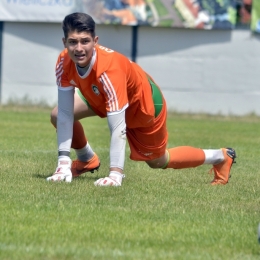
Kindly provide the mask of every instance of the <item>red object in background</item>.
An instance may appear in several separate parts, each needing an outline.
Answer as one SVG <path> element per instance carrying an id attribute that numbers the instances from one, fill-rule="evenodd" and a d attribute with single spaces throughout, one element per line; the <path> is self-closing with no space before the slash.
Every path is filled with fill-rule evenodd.
<path id="1" fill-rule="evenodd" d="M 240 15 L 239 13 L 240 18 L 240 22 L 244 24 L 246 24 L 250 23 L 251 19 L 252 2 L 252 0 L 243 0 L 243 4 L 240 10 Z"/>

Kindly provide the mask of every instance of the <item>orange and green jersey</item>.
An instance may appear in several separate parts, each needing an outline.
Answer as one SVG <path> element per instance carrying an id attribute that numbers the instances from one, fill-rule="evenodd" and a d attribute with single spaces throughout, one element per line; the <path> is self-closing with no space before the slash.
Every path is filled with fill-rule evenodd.
<path id="1" fill-rule="evenodd" d="M 151 86 L 148 80 L 148 75 L 144 72 L 140 66 L 133 62 L 123 55 L 117 52 L 100 45 L 96 45 L 89 68 L 84 76 L 79 75 L 75 64 L 70 58 L 66 49 L 62 51 L 58 59 L 56 67 L 57 86 L 64 88 L 73 86 L 78 88 L 93 110 L 99 117 L 105 117 L 109 114 L 117 113 L 124 110 L 126 111 L 126 124 L 128 128 L 145 127 L 152 125 L 152 121 L 155 113 L 154 102 L 153 102 Z"/>

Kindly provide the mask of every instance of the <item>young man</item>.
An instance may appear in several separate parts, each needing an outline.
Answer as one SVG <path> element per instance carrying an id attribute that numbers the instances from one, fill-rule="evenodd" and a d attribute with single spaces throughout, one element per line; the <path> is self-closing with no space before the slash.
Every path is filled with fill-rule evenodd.
<path id="1" fill-rule="evenodd" d="M 178 169 L 194 167 L 204 164 L 213 164 L 214 178 L 211 184 L 215 185 L 228 183 L 231 168 L 236 156 L 235 150 L 231 148 L 213 149 L 202 149 L 188 146 L 184 146 L 166 149 L 168 136 L 166 125 L 167 110 L 165 100 L 161 91 L 152 78 L 137 65 L 121 54 L 98 44 L 98 38 L 95 34 L 95 22 L 89 15 L 82 13 L 74 13 L 65 17 L 63 24 L 64 37 L 63 41 L 65 48 L 59 56 L 56 66 L 56 73 L 58 89 L 58 106 L 54 108 L 51 114 L 51 122 L 57 129 L 58 151 L 58 165 L 54 174 L 46 179 L 50 181 L 62 181 L 71 182 L 73 177 L 77 177 L 86 172 L 93 172 L 100 167 L 99 159 L 92 149 L 84 133 L 80 119 L 96 115 L 107 118 L 111 136 L 110 151 L 110 167 L 108 171 L 108 176 L 97 180 L 94 184 L 98 186 L 121 186 L 124 175 L 125 150 L 126 140 L 128 140 L 131 152 L 130 159 L 137 161 L 144 161 L 152 168 L 160 168 L 165 169 L 169 168 Z M 70 148 L 76 149 L 77 160 L 72 162 L 70 158 Z"/>

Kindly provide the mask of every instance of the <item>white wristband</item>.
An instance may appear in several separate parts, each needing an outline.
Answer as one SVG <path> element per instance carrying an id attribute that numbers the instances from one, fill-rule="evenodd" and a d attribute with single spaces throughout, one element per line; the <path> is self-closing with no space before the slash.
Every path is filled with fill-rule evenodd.
<path id="1" fill-rule="evenodd" d="M 66 167 L 70 168 L 71 166 L 72 161 L 71 161 L 70 157 L 66 156 L 59 156 L 58 159 L 58 166 L 62 167 Z"/>

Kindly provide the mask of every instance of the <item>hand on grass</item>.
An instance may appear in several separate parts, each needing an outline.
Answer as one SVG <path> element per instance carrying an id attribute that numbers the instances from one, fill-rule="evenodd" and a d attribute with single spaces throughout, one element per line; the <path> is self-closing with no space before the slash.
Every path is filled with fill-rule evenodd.
<path id="1" fill-rule="evenodd" d="M 111 171 L 108 177 L 98 179 L 98 180 L 94 182 L 94 185 L 97 186 L 121 186 L 122 184 L 122 180 L 125 176 L 126 175 L 113 171 Z"/>
<path id="2" fill-rule="evenodd" d="M 46 179 L 48 181 L 53 181 L 57 182 L 61 181 L 70 182 L 72 181 L 71 162 L 71 159 L 69 158 L 60 158 L 58 162 L 58 166 L 55 171 L 54 174 Z"/>

